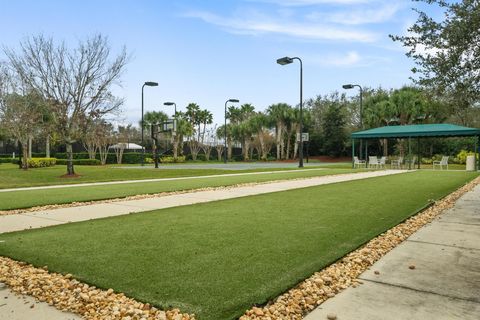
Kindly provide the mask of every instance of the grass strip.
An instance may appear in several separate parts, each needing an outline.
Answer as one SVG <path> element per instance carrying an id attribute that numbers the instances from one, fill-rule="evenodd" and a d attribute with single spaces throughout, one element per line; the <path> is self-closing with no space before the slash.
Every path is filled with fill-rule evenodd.
<path id="1" fill-rule="evenodd" d="M 61 188 L 37 190 L 28 190 L 5 192 L 0 192 L 0 210 L 7 210 L 18 209 L 55 204 L 64 204 L 69 203 L 111 199 L 144 194 L 151 194 L 165 192 L 191 190 L 200 188 L 211 187 L 228 186 L 245 183 L 257 183 L 278 180 L 313 177 L 327 175 L 359 172 L 359 170 L 345 169 L 326 169 L 298 171 L 291 170 L 272 173 L 238 176 L 212 177 L 201 178 L 189 180 L 180 180 L 132 183 L 127 184 L 91 186 L 68 188 Z"/>
<path id="2" fill-rule="evenodd" d="M 79 280 L 104 288 L 113 288 L 139 300 L 164 308 L 179 307 L 182 311 L 197 314 L 199 319 L 234 319 L 254 304 L 264 303 L 381 233 L 403 221 L 432 200 L 441 198 L 476 177 L 478 173 L 421 171 L 409 173 L 320 186 L 141 213 L 0 235 L 0 254 L 39 266 L 48 265 L 51 271 L 73 274 Z"/>
<path id="3" fill-rule="evenodd" d="M 26 170 L 21 170 L 16 166 L 12 164 L 2 164 L 0 167 L 0 189 L 10 188 L 53 185 L 72 184 L 95 182 L 99 182 L 146 179 L 182 177 L 236 173 L 271 171 L 281 171 L 296 170 L 296 168 L 259 168 L 243 170 L 217 169 L 209 168 L 208 164 L 202 169 L 195 168 L 189 169 L 184 168 L 174 169 L 175 165 L 168 165 L 169 169 L 155 169 L 152 167 L 139 168 L 119 167 L 114 165 L 100 166 L 75 166 L 76 172 L 81 177 L 73 178 L 62 178 L 61 176 L 65 174 L 65 166 L 57 166 L 45 168 L 38 168 Z M 335 168 L 349 168 L 349 165 L 339 165 Z M 302 168 L 308 169 L 313 167 Z"/>

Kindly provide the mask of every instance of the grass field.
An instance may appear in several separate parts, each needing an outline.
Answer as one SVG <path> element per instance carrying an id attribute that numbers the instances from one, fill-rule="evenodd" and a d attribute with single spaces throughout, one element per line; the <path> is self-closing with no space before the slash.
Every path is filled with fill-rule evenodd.
<path id="1" fill-rule="evenodd" d="M 181 180 L 149 182 L 145 182 L 96 186 L 35 190 L 0 192 L 0 210 L 7 210 L 52 204 L 62 204 L 67 203 L 118 198 L 135 195 L 184 190 L 189 190 L 207 187 L 228 186 L 243 183 L 258 182 L 309 177 L 357 172 L 362 170 L 342 169 L 310 169 L 305 171 L 289 170 L 283 170 L 278 172 L 252 175 L 211 177 Z M 232 173 L 230 169 L 227 173 Z M 242 174 L 246 171 L 242 169 Z"/>
<path id="2" fill-rule="evenodd" d="M 420 171 L 397 175 L 347 182 L 161 210 L 0 235 L 0 254 L 40 266 L 48 265 L 50 271 L 74 274 L 76 278 L 102 288 L 112 288 L 128 295 L 163 308 L 178 307 L 184 311 L 196 313 L 199 319 L 235 319 L 254 304 L 264 303 L 379 234 L 403 221 L 434 199 L 441 198 L 477 176 L 477 173 Z"/>
<path id="3" fill-rule="evenodd" d="M 258 172 L 263 171 L 275 171 L 296 170 L 296 168 L 260 168 L 244 170 L 232 170 L 212 169 L 207 166 L 201 169 L 168 169 L 164 170 L 160 169 L 156 170 L 152 168 L 146 169 L 120 168 L 114 165 L 100 166 L 75 166 L 76 172 L 81 177 L 75 178 L 62 178 L 66 171 L 65 166 L 57 166 L 46 168 L 40 168 L 25 170 L 18 169 L 18 166 L 11 164 L 0 164 L 0 189 L 9 188 L 66 184 L 74 184 L 91 182 L 95 182 L 148 179 L 159 178 L 185 177 L 192 176 L 213 175 L 231 173 Z M 336 165 L 337 168 L 349 168 L 349 165 Z M 170 168 L 176 165 L 169 165 Z"/>

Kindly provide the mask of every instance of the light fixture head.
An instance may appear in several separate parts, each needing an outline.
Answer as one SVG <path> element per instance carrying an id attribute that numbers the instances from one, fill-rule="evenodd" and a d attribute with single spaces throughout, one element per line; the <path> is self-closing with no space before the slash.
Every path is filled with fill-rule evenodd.
<path id="1" fill-rule="evenodd" d="M 350 84 L 346 84 L 342 86 L 344 90 L 345 89 L 353 89 L 354 87 L 354 85 Z"/>
<path id="2" fill-rule="evenodd" d="M 151 87 L 155 86 L 158 86 L 158 83 L 156 82 L 148 81 L 143 84 L 147 86 L 153 86 Z"/>
<path id="3" fill-rule="evenodd" d="M 288 57 L 285 57 L 277 59 L 277 63 L 281 65 L 285 65 L 289 64 L 293 62 L 293 58 Z"/>
<path id="4" fill-rule="evenodd" d="M 164 105 L 169 106 L 175 105 L 175 103 L 173 102 L 164 102 Z"/>
<path id="5" fill-rule="evenodd" d="M 237 103 L 240 101 L 237 99 L 230 99 L 226 102 Z"/>

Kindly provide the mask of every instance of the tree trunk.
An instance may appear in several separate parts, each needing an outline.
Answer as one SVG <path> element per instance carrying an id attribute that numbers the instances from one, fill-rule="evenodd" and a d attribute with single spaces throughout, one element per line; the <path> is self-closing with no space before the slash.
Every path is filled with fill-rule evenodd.
<path id="1" fill-rule="evenodd" d="M 227 138 L 228 147 L 228 151 L 227 154 L 228 160 L 231 160 L 232 158 L 233 147 L 231 138 Z"/>
<path id="2" fill-rule="evenodd" d="M 46 153 L 46 158 L 50 158 L 50 137 L 49 133 L 46 137 L 46 143 L 45 147 Z"/>
<path id="3" fill-rule="evenodd" d="M 258 136 L 260 144 L 260 148 L 261 152 L 260 159 L 266 161 L 267 159 L 266 150 L 264 140 L 263 133 L 261 130 L 259 133 L 258 131 Z"/>
<path id="4" fill-rule="evenodd" d="M 245 138 L 243 144 L 242 148 L 244 161 L 250 160 L 249 159 L 249 143 L 248 138 Z"/>
<path id="5" fill-rule="evenodd" d="M 178 136 L 174 136 L 173 141 L 173 155 L 174 159 L 177 159 L 178 155 Z"/>
<path id="6" fill-rule="evenodd" d="M 384 139 L 383 142 L 384 140 L 383 145 L 383 154 L 386 158 L 388 155 L 388 139 Z"/>
<path id="7" fill-rule="evenodd" d="M 276 130 L 276 134 L 277 156 L 277 160 L 280 160 L 282 155 L 281 148 L 282 150 L 281 141 L 282 131 L 282 127 L 281 123 L 277 122 Z"/>
<path id="8" fill-rule="evenodd" d="M 285 158 L 286 159 L 288 160 L 290 155 L 291 140 L 291 136 L 289 132 L 288 131 L 286 136 L 287 144 Z"/>
<path id="9" fill-rule="evenodd" d="M 299 145 L 299 142 L 297 138 L 300 134 L 300 126 L 298 125 L 296 129 L 295 136 L 294 152 L 293 159 L 296 159 L 297 157 Z"/>
<path id="10" fill-rule="evenodd" d="M 67 175 L 75 175 L 73 160 L 73 156 L 72 145 L 71 143 L 66 143 L 67 161 Z"/>
<path id="11" fill-rule="evenodd" d="M 28 143 L 29 140 L 26 141 L 22 142 L 21 141 L 22 149 L 22 157 L 21 167 L 23 170 L 27 170 L 28 168 L 28 151 L 29 149 L 24 147 L 24 146 L 29 144 Z"/>
<path id="12" fill-rule="evenodd" d="M 32 157 L 32 137 L 29 137 L 28 140 L 28 159 L 31 159 Z"/>

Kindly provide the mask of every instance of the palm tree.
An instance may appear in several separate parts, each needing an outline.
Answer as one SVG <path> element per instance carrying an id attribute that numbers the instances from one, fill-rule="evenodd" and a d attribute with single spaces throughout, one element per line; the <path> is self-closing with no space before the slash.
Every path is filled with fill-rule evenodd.
<path id="1" fill-rule="evenodd" d="M 267 112 L 270 116 L 275 122 L 276 150 L 277 148 L 277 160 L 284 158 L 284 144 L 283 133 L 285 126 L 285 121 L 288 115 L 288 110 L 291 109 L 291 106 L 285 103 L 278 103 L 272 105 L 268 107 Z"/>
<path id="2" fill-rule="evenodd" d="M 273 124 L 271 118 L 267 115 L 261 112 L 258 112 L 249 119 L 249 125 L 253 133 L 255 134 L 260 146 L 260 159 L 266 161 L 268 156 L 267 145 L 265 141 L 265 135 L 270 134 L 268 128 Z"/>

